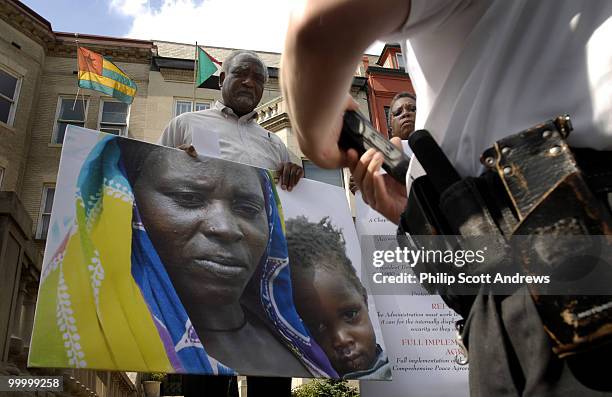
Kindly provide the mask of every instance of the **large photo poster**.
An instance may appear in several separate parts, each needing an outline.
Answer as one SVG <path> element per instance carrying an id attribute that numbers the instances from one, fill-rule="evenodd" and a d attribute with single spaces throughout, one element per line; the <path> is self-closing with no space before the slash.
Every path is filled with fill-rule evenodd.
<path id="1" fill-rule="evenodd" d="M 29 359 L 29 366 L 141 371 L 149 372 L 383 379 L 390 377 L 383 343 L 370 318 L 372 303 L 358 278 L 359 249 L 355 233 L 332 213 L 291 210 L 293 199 L 301 196 L 298 191 L 279 197 L 270 171 L 210 157 L 192 157 L 182 151 L 71 126 L 64 142 L 41 279 Z M 306 247 L 310 244 L 304 236 L 323 232 L 335 237 L 324 270 L 319 270 L 319 262 Z M 338 342 L 337 334 L 347 335 L 350 328 L 362 330 L 361 339 Z M 348 277 L 342 294 L 328 288 L 342 275 Z M 310 195 L 321 195 L 305 184 L 302 189 Z M 345 200 L 336 212 L 349 214 Z"/>

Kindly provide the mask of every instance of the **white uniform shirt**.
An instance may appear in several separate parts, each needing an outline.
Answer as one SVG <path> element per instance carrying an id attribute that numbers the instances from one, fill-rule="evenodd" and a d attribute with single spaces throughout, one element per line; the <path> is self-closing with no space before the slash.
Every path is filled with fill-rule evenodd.
<path id="1" fill-rule="evenodd" d="M 428 128 L 462 176 L 477 176 L 483 169 L 479 161 L 481 153 L 499 139 L 561 114 L 569 112 L 575 129 L 569 137 L 569 145 L 612 151 L 612 0 L 577 1 L 573 0 L 412 0 L 410 14 L 405 26 L 389 39 L 407 41 L 401 45 L 407 57 L 407 68 L 417 95 L 416 128 Z"/>
<path id="2" fill-rule="evenodd" d="M 289 153 L 280 138 L 257 124 L 255 120 L 256 113 L 254 111 L 241 117 L 237 116 L 230 108 L 217 101 L 211 109 L 195 112 L 184 113 L 172 119 L 161 136 L 158 143 L 165 146 L 176 147 L 186 144 L 191 145 L 193 134 L 204 134 L 212 132 L 219 137 L 220 158 L 268 169 L 277 170 L 283 162 L 289 162 Z"/>

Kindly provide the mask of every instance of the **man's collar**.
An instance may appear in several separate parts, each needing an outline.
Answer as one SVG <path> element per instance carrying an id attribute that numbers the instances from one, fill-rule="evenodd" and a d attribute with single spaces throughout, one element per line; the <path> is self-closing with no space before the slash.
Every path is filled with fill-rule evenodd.
<path id="1" fill-rule="evenodd" d="M 258 113 L 254 110 L 251 112 L 240 117 L 238 117 L 232 109 L 224 105 L 221 101 L 222 100 L 217 100 L 214 105 L 214 108 L 218 110 L 227 115 L 230 115 L 239 119 L 239 120 L 250 121 L 255 118 L 256 118 L 257 114 Z"/>

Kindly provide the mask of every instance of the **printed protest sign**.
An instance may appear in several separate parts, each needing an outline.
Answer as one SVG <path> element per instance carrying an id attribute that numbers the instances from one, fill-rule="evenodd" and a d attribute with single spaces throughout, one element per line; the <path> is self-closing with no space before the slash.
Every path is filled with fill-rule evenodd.
<path id="1" fill-rule="evenodd" d="M 151 372 L 311 377 L 378 376 L 383 345 L 374 340 L 374 352 L 342 348 L 339 353 L 328 348 L 324 326 L 313 320 L 310 324 L 302 320 L 300 309 L 315 307 L 317 294 L 324 293 L 323 286 L 312 284 L 304 294 L 292 276 L 292 268 L 301 265 L 290 263 L 282 206 L 269 171 L 215 158 L 193 157 L 182 151 L 70 126 L 64 142 L 40 285 L 28 366 L 78 368 Z M 345 257 L 358 256 L 358 247 L 342 246 Z M 288 194 L 282 198 L 289 203 L 296 194 Z M 349 315 L 358 316 L 354 307 Z M 332 222 L 329 230 L 339 227 Z M 326 214 L 316 214 L 320 221 Z"/>
<path id="2" fill-rule="evenodd" d="M 447 307 L 439 296 L 430 295 L 416 283 L 399 285 L 377 285 L 375 298 L 378 311 L 378 317 L 387 348 L 393 380 L 389 382 L 361 382 L 360 387 L 362 397 L 451 396 L 468 396 L 468 366 L 458 365 L 454 358 L 460 354 L 456 339 L 454 324 L 458 317 L 454 311 Z M 398 246 L 395 236 L 397 226 L 369 207 L 357 191 L 356 198 L 356 228 L 360 238 L 363 256 L 362 266 L 373 266 L 373 251 L 392 251 Z M 397 269 L 396 273 L 411 272 L 408 268 Z M 362 273 L 372 276 L 376 272 L 366 271 Z M 367 281 L 372 285 L 373 279 Z"/>

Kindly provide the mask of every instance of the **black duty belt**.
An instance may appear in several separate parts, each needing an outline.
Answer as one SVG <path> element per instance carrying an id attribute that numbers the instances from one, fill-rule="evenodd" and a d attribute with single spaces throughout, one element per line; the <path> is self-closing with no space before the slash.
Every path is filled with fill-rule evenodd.
<path id="1" fill-rule="evenodd" d="M 485 263 L 454 270 L 474 275 L 488 273 L 513 274 L 517 269 L 526 276 L 547 273 L 571 286 L 592 279 L 612 286 L 612 265 L 593 259 L 592 253 L 610 252 L 612 245 L 612 218 L 606 195 L 612 191 L 612 153 L 586 149 L 571 149 L 565 141 L 572 129 L 569 116 L 561 116 L 502 139 L 484 152 L 481 159 L 487 171 L 478 178 L 469 177 L 454 183 L 440 194 L 426 175 L 413 182 L 406 209 L 402 215 L 398 233 L 398 242 L 422 248 L 429 243 L 419 236 L 444 235 L 448 246 L 460 249 L 468 237 L 482 236 L 488 245 L 490 254 Z M 535 284 L 527 285 L 552 344 L 554 352 L 561 357 L 577 353 L 597 345 L 612 341 L 612 293 L 597 291 L 590 294 L 570 293 L 556 294 L 550 285 Z M 442 296 L 449 305 L 465 318 L 469 312 L 474 297 L 457 292 L 456 287 L 424 284 L 425 288 Z M 440 272 L 449 270 L 448 266 L 427 262 L 416 267 L 415 272 Z M 569 256 L 582 259 L 573 262 L 567 260 Z M 412 239 L 404 239 L 407 232 Z"/>

